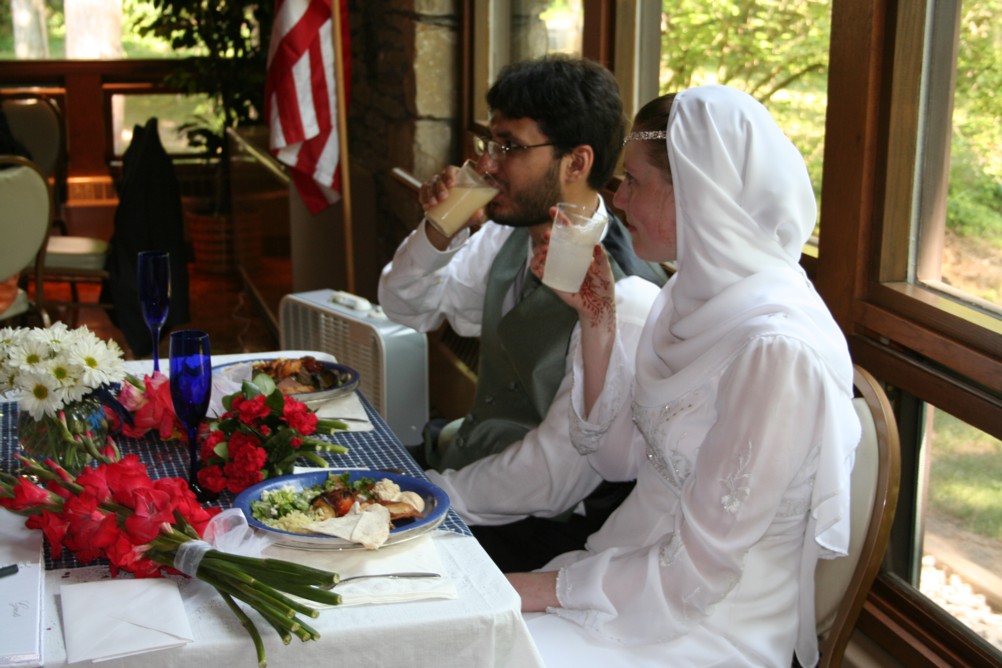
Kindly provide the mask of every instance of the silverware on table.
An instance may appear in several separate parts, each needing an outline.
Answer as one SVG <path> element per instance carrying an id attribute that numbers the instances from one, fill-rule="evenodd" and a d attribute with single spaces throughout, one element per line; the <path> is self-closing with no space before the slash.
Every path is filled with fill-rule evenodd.
<path id="1" fill-rule="evenodd" d="M 358 575 L 340 579 L 338 583 L 323 586 L 322 589 L 331 589 L 339 584 L 354 580 L 372 578 L 408 579 L 419 578 L 440 578 L 441 574 L 429 572 L 396 572 L 398 573 L 370 574 Z"/>

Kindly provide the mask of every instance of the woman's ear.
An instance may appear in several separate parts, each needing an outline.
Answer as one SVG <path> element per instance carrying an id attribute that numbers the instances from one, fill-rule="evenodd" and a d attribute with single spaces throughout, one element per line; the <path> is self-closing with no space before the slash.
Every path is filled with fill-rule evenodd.
<path id="1" fill-rule="evenodd" d="M 564 178 L 569 183 L 579 181 L 586 181 L 590 173 L 594 160 L 594 154 L 591 146 L 587 145 L 579 145 L 563 156 L 564 170 Z"/>

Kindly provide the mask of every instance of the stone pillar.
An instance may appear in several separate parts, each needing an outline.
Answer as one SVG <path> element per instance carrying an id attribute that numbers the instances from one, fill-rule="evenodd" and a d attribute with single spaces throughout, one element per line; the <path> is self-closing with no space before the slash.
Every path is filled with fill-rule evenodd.
<path id="1" fill-rule="evenodd" d="M 377 272 L 390 259 L 397 245 L 419 222 L 422 214 L 413 193 L 395 181 L 391 171 L 398 166 L 423 180 L 459 158 L 458 113 L 461 83 L 458 79 L 458 52 L 459 0 L 349 0 L 352 56 L 348 128 L 353 193 L 359 178 L 372 180 L 363 187 L 371 189 L 373 211 L 364 211 L 362 202 L 352 203 L 356 246 L 374 249 L 373 257 L 359 259 L 374 266 L 356 268 L 361 286 L 370 283 L 363 274 Z"/>

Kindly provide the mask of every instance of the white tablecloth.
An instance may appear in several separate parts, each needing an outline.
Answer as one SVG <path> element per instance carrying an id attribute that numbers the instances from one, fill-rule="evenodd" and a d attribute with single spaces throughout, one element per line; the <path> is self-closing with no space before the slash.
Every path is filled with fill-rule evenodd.
<path id="1" fill-rule="evenodd" d="M 327 608 L 309 624 L 323 636 L 317 641 L 302 642 L 296 639 L 284 647 L 277 635 L 254 611 L 250 612 L 264 639 L 270 668 L 349 664 L 407 668 L 465 668 L 488 667 L 528 668 L 543 666 L 519 611 L 520 599 L 474 538 L 439 530 L 433 538 L 446 572 L 456 585 L 457 599 Z M 222 600 L 217 596 L 196 599 L 196 608 L 185 603 L 195 640 L 184 646 L 103 662 L 109 668 L 132 666 L 147 668 L 199 666 L 217 668 L 228 666 L 253 666 L 256 660 L 252 641 Z M 98 579 L 109 576 L 105 567 L 88 567 L 76 569 L 48 571 L 45 581 L 45 666 L 67 665 L 57 593 L 61 584 Z"/>
<path id="2" fill-rule="evenodd" d="M 264 638 L 269 666 L 302 668 L 325 665 L 359 665 L 408 668 L 428 666 L 436 668 L 462 668 L 493 667 L 530 668 L 543 665 L 522 617 L 518 595 L 474 538 L 439 529 L 431 536 L 444 570 L 455 586 L 457 598 L 325 608 L 318 617 L 307 622 L 323 636 L 317 641 L 302 642 L 295 638 L 285 647 L 273 629 L 253 611 L 248 611 Z M 253 642 L 221 598 L 213 592 L 211 596 L 187 596 L 185 606 L 195 638 L 188 645 L 102 662 L 110 668 L 121 667 L 199 666 L 206 668 L 256 665 Z M 58 595 L 60 585 L 110 577 L 105 566 L 49 570 L 44 577 L 44 666 L 67 665 Z M 280 354 L 264 354 L 213 356 L 215 364 Z M 128 362 L 129 371 L 135 374 L 149 373 L 152 362 Z M 286 351 L 281 356 L 322 355 L 301 351 Z M 9 541 L 0 524 L 0 544 Z M 183 578 L 178 578 L 183 594 L 189 583 Z M 393 548 L 406 548 L 406 542 Z"/>

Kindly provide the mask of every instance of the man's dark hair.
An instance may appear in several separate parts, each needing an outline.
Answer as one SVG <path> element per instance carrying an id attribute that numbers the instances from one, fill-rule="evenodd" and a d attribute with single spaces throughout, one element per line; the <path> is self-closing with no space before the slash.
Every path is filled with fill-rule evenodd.
<path id="1" fill-rule="evenodd" d="M 590 145 L 594 153 L 594 163 L 588 178 L 589 185 L 596 190 L 603 188 L 611 177 L 620 152 L 626 125 L 617 83 L 611 72 L 599 64 L 589 60 L 553 55 L 539 59 L 511 64 L 502 69 L 497 80 L 487 93 L 487 103 L 492 111 L 498 111 L 513 119 L 529 118 L 537 122 L 540 129 L 554 144 L 558 155 L 562 155 L 579 145 Z"/>

